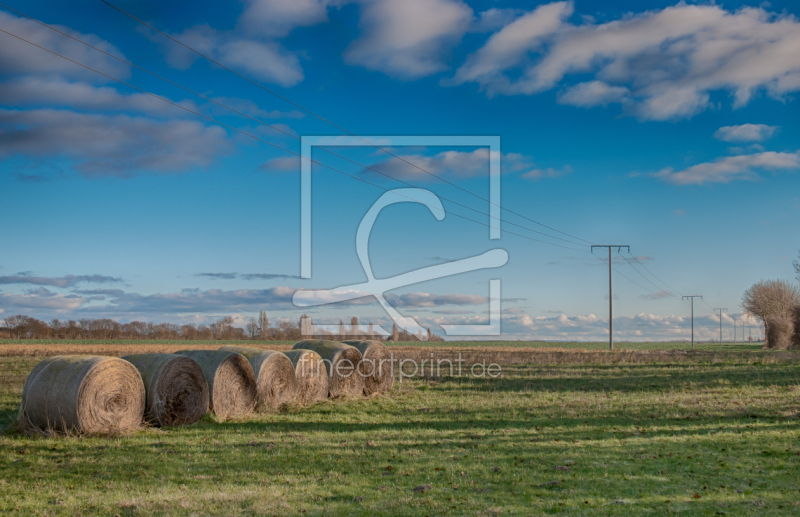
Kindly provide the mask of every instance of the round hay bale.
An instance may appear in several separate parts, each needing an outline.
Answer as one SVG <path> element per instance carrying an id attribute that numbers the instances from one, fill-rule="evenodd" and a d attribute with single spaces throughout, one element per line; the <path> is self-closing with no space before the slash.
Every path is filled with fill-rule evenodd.
<path id="1" fill-rule="evenodd" d="M 362 355 L 362 370 L 364 374 L 364 394 L 367 396 L 391 390 L 394 382 L 394 373 L 392 359 L 390 351 L 382 342 L 373 340 L 365 340 L 355 341 L 344 341 L 344 343 L 352 346 L 358 349 Z"/>
<path id="2" fill-rule="evenodd" d="M 129 362 L 139 371 L 145 386 L 146 397 L 145 420 L 157 426 L 176 426 L 198 422 L 207 411 L 209 406 L 209 387 L 199 364 L 191 358 L 183 355 L 154 353 L 130 355 L 121 357 Z"/>
<path id="3" fill-rule="evenodd" d="M 364 378 L 361 371 L 361 354 L 357 348 L 336 341 L 316 340 L 303 340 L 293 345 L 293 350 L 302 349 L 312 350 L 320 356 L 327 369 L 329 384 L 328 394 L 331 398 L 344 395 L 355 396 L 362 396 L 364 387 Z"/>
<path id="4" fill-rule="evenodd" d="M 297 393 L 297 384 L 294 367 L 290 360 L 282 353 L 253 347 L 237 346 L 224 346 L 219 349 L 223 351 L 241 354 L 248 360 L 253 370 L 256 380 L 258 404 L 257 409 L 276 409 L 282 405 L 294 401 Z"/>
<path id="5" fill-rule="evenodd" d="M 256 382 L 252 367 L 246 358 L 239 354 L 222 351 L 206 350 L 187 350 L 176 353 L 192 358 L 199 364 L 202 370 L 209 387 L 209 399 L 211 409 L 219 420 L 223 421 L 232 418 L 243 418 L 250 414 L 255 407 L 257 401 Z"/>
<path id="6" fill-rule="evenodd" d="M 311 350 L 301 349 L 282 352 L 293 364 L 298 389 L 297 394 L 297 399 L 300 404 L 307 405 L 327 399 L 329 386 L 327 369 L 321 357 L 315 352 Z"/>
<path id="7" fill-rule="evenodd" d="M 24 385 L 19 413 L 19 421 L 23 429 L 31 431 L 57 431 L 82 434 L 118 433 L 133 430 L 140 427 L 145 408 L 145 389 L 140 375 L 132 364 L 119 358 L 92 356 L 53 356 L 42 361 L 33 368 Z"/>

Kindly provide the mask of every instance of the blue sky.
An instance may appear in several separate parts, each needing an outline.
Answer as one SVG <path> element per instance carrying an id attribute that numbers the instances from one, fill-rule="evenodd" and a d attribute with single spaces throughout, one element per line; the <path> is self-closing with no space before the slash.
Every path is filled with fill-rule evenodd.
<path id="1" fill-rule="evenodd" d="M 698 333 L 704 338 L 716 337 L 718 321 L 710 309 L 724 306 L 737 318 L 742 290 L 761 278 L 791 278 L 800 243 L 800 120 L 796 98 L 800 85 L 800 13 L 792 2 L 467 2 L 456 0 L 332 0 L 212 2 L 120 2 L 116 5 L 280 95 L 358 135 L 499 135 L 503 152 L 502 206 L 581 239 L 565 249 L 504 233 L 500 241 L 489 240 L 487 227 L 457 217 L 457 213 L 488 224 L 490 218 L 443 200 L 448 216 L 438 222 L 424 206 L 403 203 L 384 209 L 371 235 L 370 255 L 376 277 L 387 277 L 501 247 L 510 255 L 506 265 L 393 290 L 391 302 L 400 312 L 439 332 L 438 324 L 484 323 L 488 316 L 488 279 L 501 278 L 504 339 L 607 339 L 607 273 L 604 264 L 585 250 L 584 243 L 625 243 L 655 277 L 615 255 L 615 280 L 616 339 L 688 339 L 690 310 L 679 294 L 704 294 L 696 306 Z M 384 325 L 390 320 L 373 300 L 303 309 L 291 305 L 293 290 L 336 287 L 365 281 L 355 250 L 355 231 L 362 217 L 384 191 L 316 164 L 313 168 L 313 276 L 300 279 L 300 161 L 264 140 L 297 153 L 302 135 L 344 135 L 343 131 L 192 53 L 99 1 L 8 1 L 9 7 L 290 134 L 283 134 L 113 59 L 6 9 L 0 10 L 0 28 L 229 126 L 223 127 L 0 32 L 0 179 L 3 246 L 0 252 L 0 316 L 22 313 L 46 319 L 95 317 L 201 323 L 232 314 L 239 322 L 263 308 L 275 319 L 309 312 L 316 321 L 331 322 L 354 315 Z M 426 175 L 376 148 L 331 148 L 352 162 L 315 149 L 313 159 L 389 190 L 404 185 L 369 171 L 367 166 L 488 214 L 488 203 Z M 478 148 L 393 147 L 389 151 L 485 199 L 489 195 L 487 154 Z M 503 229 L 558 244 L 567 244 L 508 223 L 571 239 L 504 211 Z"/>

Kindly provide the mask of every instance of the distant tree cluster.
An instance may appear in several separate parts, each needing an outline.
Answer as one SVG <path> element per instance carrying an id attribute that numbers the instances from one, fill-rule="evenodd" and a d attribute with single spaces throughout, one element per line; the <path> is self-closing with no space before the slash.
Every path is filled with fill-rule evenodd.
<path id="1" fill-rule="evenodd" d="M 320 339 L 338 340 L 373 339 L 385 340 L 397 342 L 402 341 L 444 341 L 443 338 L 431 332 L 430 328 L 427 328 L 424 334 L 414 334 L 405 330 L 401 330 L 393 323 L 391 336 L 377 334 L 371 322 L 366 326 L 360 325 L 357 317 L 351 317 L 349 327 L 341 318 L 335 330 L 330 330 L 329 326 L 322 328 L 314 324 L 310 317 L 304 314 L 300 319 L 300 327 L 303 337 L 312 337 Z"/>
<path id="2" fill-rule="evenodd" d="M 765 348 L 785 349 L 790 348 L 800 348 L 800 289 L 786 280 L 763 280 L 758 282 L 745 291 L 742 300 L 742 305 L 745 310 L 761 320 L 765 328 Z M 795 269 L 799 264 L 795 262 Z"/>
<path id="3" fill-rule="evenodd" d="M 340 319 L 339 332 L 316 332 L 316 328 L 307 315 L 303 315 L 298 322 L 286 319 L 279 319 L 272 325 L 265 311 L 261 311 L 257 318 L 250 317 L 243 328 L 235 326 L 233 317 L 227 316 L 207 325 L 142 322 L 138 321 L 123 323 L 108 318 L 98 319 L 62 320 L 54 319 L 47 322 L 25 315 L 15 315 L 6 317 L 0 330 L 0 337 L 15 339 L 90 339 L 113 340 L 117 339 L 148 340 L 283 340 L 295 341 L 313 336 L 325 339 L 382 339 L 388 337 L 376 335 L 370 322 L 365 329 L 359 325 L 357 317 L 351 318 L 349 329 Z M 394 341 L 419 341 L 419 337 L 394 328 Z M 443 340 L 427 329 L 431 340 Z"/>

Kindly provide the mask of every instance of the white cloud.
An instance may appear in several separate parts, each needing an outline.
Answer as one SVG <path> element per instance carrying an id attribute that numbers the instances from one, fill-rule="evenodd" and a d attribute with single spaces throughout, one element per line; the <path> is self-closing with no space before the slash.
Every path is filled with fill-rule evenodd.
<path id="1" fill-rule="evenodd" d="M 12 313 L 44 311 L 62 313 L 73 311 L 79 308 L 90 300 L 79 295 L 69 294 L 70 295 L 52 293 L 45 289 L 23 294 L 0 293 L 0 311 L 4 312 Z"/>
<path id="2" fill-rule="evenodd" d="M 557 98 L 559 103 L 582 107 L 591 107 L 599 105 L 607 105 L 611 103 L 619 103 L 624 102 L 629 97 L 630 91 L 627 87 L 621 86 L 612 86 L 600 81 L 596 80 L 592 81 L 580 83 L 569 88 Z"/>
<path id="3" fill-rule="evenodd" d="M 779 126 L 771 126 L 763 124 L 747 124 L 720 127 L 713 135 L 716 139 L 728 142 L 761 142 L 770 138 L 779 128 Z"/>
<path id="4" fill-rule="evenodd" d="M 129 66 L 102 54 L 76 41 L 70 39 L 32 21 L 4 12 L 0 12 L 0 26 L 7 31 L 55 52 L 114 76 L 124 79 L 130 75 Z M 87 79 L 94 82 L 106 82 L 106 79 L 93 72 L 4 33 L 0 33 L 0 73 L 17 73 L 57 75 L 63 77 Z M 124 57 L 121 51 L 108 42 L 92 34 L 84 34 L 61 25 L 51 24 L 57 29 L 114 55 Z"/>
<path id="5" fill-rule="evenodd" d="M 561 169 L 550 168 L 542 169 L 534 169 L 527 172 L 522 175 L 523 178 L 536 181 L 537 180 L 545 178 L 558 178 L 571 173 L 573 170 L 570 165 L 566 165 Z"/>
<path id="6" fill-rule="evenodd" d="M 97 274 L 91 275 L 68 275 L 61 277 L 47 277 L 35 276 L 29 272 L 22 272 L 15 275 L 5 276 L 0 276 L 0 284 L 22 284 L 46 286 L 59 287 L 71 287 L 79 283 L 116 283 L 123 282 L 121 278 Z"/>
<path id="7" fill-rule="evenodd" d="M 96 177 L 105 176 L 129 177 L 139 172 L 178 172 L 207 166 L 218 156 L 231 151 L 231 144 L 220 127 L 208 127 L 196 121 L 180 120 L 161 121 L 125 115 L 88 114 L 65 110 L 44 109 L 24 111 L 0 109 L 0 157 L 22 156 L 34 160 L 63 157 L 74 161 L 76 170 L 86 176 Z"/>
<path id="8" fill-rule="evenodd" d="M 349 46 L 343 55 L 346 63 L 384 72 L 392 76 L 405 79 L 413 79 L 429 75 L 446 69 L 445 58 L 448 51 L 468 30 L 473 17 L 472 9 L 460 0 L 362 0 L 360 25 L 364 31 L 364 35 Z"/>
<path id="9" fill-rule="evenodd" d="M 0 84 L 0 96 L 6 105 L 23 106 L 68 106 L 82 110 L 139 112 L 159 116 L 186 116 L 188 112 L 145 93 L 122 94 L 115 88 L 108 86 L 97 86 L 84 82 L 73 82 L 58 78 L 47 78 L 29 75 L 14 78 Z M 197 107 L 194 102 L 184 100 L 175 103 L 197 112 Z"/>
<path id="10" fill-rule="evenodd" d="M 460 151 L 450 150 L 441 152 L 434 155 L 412 154 L 399 154 L 394 150 L 399 158 L 394 157 L 370 165 L 371 170 L 367 168 L 363 169 L 361 173 L 379 177 L 375 171 L 379 171 L 391 177 L 407 180 L 422 181 L 428 181 L 434 178 L 424 170 L 436 176 L 448 175 L 460 178 L 468 178 L 489 175 L 489 148 L 482 147 L 469 151 Z M 518 153 L 504 153 L 501 161 L 502 173 L 521 173 L 521 176 L 530 179 L 537 179 L 543 177 L 557 177 L 573 171 L 568 164 L 562 170 L 550 169 L 536 169 L 531 157 Z"/>
<path id="11" fill-rule="evenodd" d="M 270 172 L 300 172 L 300 158 L 296 156 L 284 156 L 271 159 L 264 163 L 259 168 L 259 170 Z"/>
<path id="12" fill-rule="evenodd" d="M 219 44 L 216 48 L 219 60 L 235 69 L 247 71 L 256 78 L 284 86 L 292 86 L 302 81 L 304 77 L 299 61 L 296 55 L 289 52 L 277 43 L 248 40 L 232 40 Z"/>
<path id="13" fill-rule="evenodd" d="M 398 295 L 391 293 L 387 294 L 386 298 L 388 302 L 397 307 L 407 307 L 411 308 L 432 307 L 451 305 L 480 305 L 488 303 L 488 298 L 479 295 L 463 294 L 449 294 L 439 295 L 431 293 L 417 292 Z"/>
<path id="14" fill-rule="evenodd" d="M 524 60 L 529 52 L 539 50 L 544 39 L 553 35 L 562 27 L 564 20 L 573 13 L 572 2 L 559 2 L 541 6 L 508 24 L 503 29 L 491 36 L 485 45 L 467 59 L 466 63 L 459 68 L 450 84 L 460 84 L 466 82 L 477 82 L 488 89 L 490 94 L 497 93 L 510 86 L 508 78 L 503 75 L 504 71 L 517 65 Z"/>
<path id="15" fill-rule="evenodd" d="M 569 316 L 565 315 L 536 317 L 525 314 L 503 317 L 503 334 L 521 339 L 533 339 L 575 341 L 600 341 L 608 339 L 608 320 L 591 314 L 587 315 Z M 615 337 L 620 347 L 625 348 L 621 341 L 645 341 L 686 340 L 691 339 L 691 321 L 689 317 L 675 315 L 663 316 L 642 313 L 632 316 L 615 316 L 614 321 Z M 710 315 L 695 315 L 695 340 L 712 340 L 718 338 L 719 322 L 718 317 Z M 732 332 L 732 327 L 725 330 Z"/>
<path id="16" fill-rule="evenodd" d="M 246 0 L 247 6 L 237 24 L 240 28 L 248 32 L 265 36 L 278 38 L 287 36 L 293 29 L 303 26 L 311 26 L 328 21 L 327 12 L 329 6 L 344 3 L 334 0 Z"/>
<path id="17" fill-rule="evenodd" d="M 531 95 L 553 88 L 571 74 L 594 74 L 594 80 L 568 91 L 561 101 L 582 106 L 605 104 L 628 98 L 627 109 L 642 119 L 662 120 L 691 117 L 709 106 L 709 92 L 722 90 L 732 92 L 735 107 L 744 106 L 756 91 L 763 90 L 776 99 L 800 89 L 800 23 L 791 15 L 774 15 L 760 8 L 744 8 L 732 13 L 716 5 L 689 5 L 682 3 L 660 10 L 647 11 L 602 24 L 587 22 L 577 25 L 566 21 L 572 10 L 572 2 L 559 2 L 541 6 L 512 22 L 496 33 L 458 69 L 453 79 L 444 84 L 478 83 L 489 95 Z"/>
<path id="18" fill-rule="evenodd" d="M 525 10 L 508 8 L 491 8 L 487 10 L 480 12 L 470 28 L 470 32 L 492 32 L 500 29 L 524 13 Z"/>
<path id="19" fill-rule="evenodd" d="M 173 36 L 178 40 L 223 64 L 241 72 L 251 74 L 254 78 L 288 87 L 301 82 L 304 77 L 297 55 L 288 51 L 279 44 L 269 39 L 264 39 L 256 35 L 241 34 L 234 31 L 219 31 L 206 25 L 191 27 Z M 183 70 L 189 69 L 200 57 L 195 53 L 182 46 L 155 36 L 147 34 L 155 41 L 165 45 L 167 62 L 173 67 Z"/>
<path id="20" fill-rule="evenodd" d="M 675 171 L 669 168 L 650 175 L 676 185 L 700 185 L 708 183 L 728 183 L 735 180 L 757 180 L 759 170 L 782 171 L 792 171 L 800 169 L 800 151 L 794 153 L 769 151 L 760 153 L 732 156 L 719 158 L 712 162 L 701 163 L 679 171 Z"/>

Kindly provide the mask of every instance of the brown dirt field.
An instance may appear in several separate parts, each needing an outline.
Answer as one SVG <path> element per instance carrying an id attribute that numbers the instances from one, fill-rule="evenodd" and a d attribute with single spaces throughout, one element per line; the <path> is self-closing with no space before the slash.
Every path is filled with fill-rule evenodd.
<path id="1" fill-rule="evenodd" d="M 800 362 L 800 352 L 787 351 L 777 352 L 772 351 L 741 353 L 736 352 L 684 351 L 680 350 L 626 351 L 613 352 L 581 349 L 530 348 L 508 347 L 475 348 L 459 347 L 413 347 L 391 346 L 390 352 L 396 360 L 431 361 L 447 360 L 456 361 L 460 356 L 464 365 L 479 363 L 507 365 L 512 364 L 582 364 L 586 363 L 619 364 L 702 362 L 717 362 L 734 360 L 748 362 Z M 218 349 L 222 344 L 211 343 L 205 344 L 10 344 L 0 346 L 0 357 L 44 357 L 58 355 L 77 355 L 82 354 L 116 356 L 143 353 L 172 353 L 182 350 Z M 251 345 L 269 350 L 286 351 L 291 350 L 291 345 L 280 344 L 270 345 Z"/>

